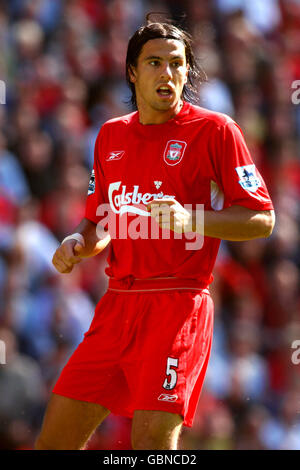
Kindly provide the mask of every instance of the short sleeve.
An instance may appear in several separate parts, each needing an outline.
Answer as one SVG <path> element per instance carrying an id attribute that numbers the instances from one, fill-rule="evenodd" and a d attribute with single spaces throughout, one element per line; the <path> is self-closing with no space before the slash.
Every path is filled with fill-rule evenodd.
<path id="1" fill-rule="evenodd" d="M 94 160 L 93 167 L 90 178 L 89 183 L 85 211 L 85 217 L 90 220 L 96 224 L 100 221 L 102 217 L 96 216 L 99 205 L 106 203 L 105 196 L 105 180 L 103 172 L 101 166 L 100 156 L 101 152 L 101 143 L 102 135 L 101 130 L 98 135 L 95 143 L 94 152 Z"/>
<path id="2" fill-rule="evenodd" d="M 241 130 L 235 122 L 231 120 L 219 129 L 219 134 L 216 140 L 216 145 L 214 149 L 214 163 L 216 182 L 223 192 L 225 199 L 225 208 L 234 205 L 240 205 L 255 210 L 270 210 L 274 208 L 265 183 L 255 164 L 252 159 Z"/>

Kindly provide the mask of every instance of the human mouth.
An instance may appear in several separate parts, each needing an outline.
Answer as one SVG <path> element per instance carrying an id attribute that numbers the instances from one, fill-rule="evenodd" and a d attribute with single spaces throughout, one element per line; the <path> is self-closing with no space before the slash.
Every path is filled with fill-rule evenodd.
<path id="1" fill-rule="evenodd" d="M 157 94 L 161 97 L 166 98 L 168 98 L 172 96 L 173 92 L 172 88 L 168 85 L 160 85 L 156 90 Z"/>

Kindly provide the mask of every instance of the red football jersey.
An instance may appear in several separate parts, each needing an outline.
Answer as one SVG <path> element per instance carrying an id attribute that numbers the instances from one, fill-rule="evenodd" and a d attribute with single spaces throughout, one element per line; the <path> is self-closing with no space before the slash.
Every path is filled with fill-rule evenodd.
<path id="1" fill-rule="evenodd" d="M 196 204 L 204 204 L 204 210 L 218 210 L 234 205 L 240 205 L 255 210 L 271 210 L 273 206 L 265 184 L 252 160 L 239 127 L 230 117 L 195 106 L 185 102 L 181 110 L 173 119 L 159 125 L 144 125 L 139 122 L 139 113 L 135 112 L 106 122 L 100 130 L 95 145 L 94 166 L 88 192 L 85 217 L 95 223 L 109 221 L 108 226 L 112 237 L 106 273 L 118 279 L 130 276 L 141 279 L 155 277 L 194 278 L 207 286 L 212 280 L 212 271 L 221 240 L 211 237 L 204 237 L 202 248 L 187 249 L 187 242 L 191 243 L 192 239 L 160 228 L 146 210 L 146 204 L 155 198 L 171 197 L 187 208 L 196 208 Z"/>

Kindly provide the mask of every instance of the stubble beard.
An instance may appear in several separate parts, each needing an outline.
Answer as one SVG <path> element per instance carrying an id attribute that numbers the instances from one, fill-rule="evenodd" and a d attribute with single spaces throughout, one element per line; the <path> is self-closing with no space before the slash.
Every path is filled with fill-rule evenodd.
<path id="1" fill-rule="evenodd" d="M 136 88 L 136 93 L 137 107 L 140 112 L 143 109 L 148 109 L 148 110 L 152 109 L 152 111 L 160 113 L 165 113 L 173 110 L 177 114 L 181 109 L 180 104 L 182 100 L 181 96 L 176 96 L 170 101 L 165 101 L 161 100 L 156 96 L 150 96 L 146 97 L 143 93 L 139 93 Z"/>

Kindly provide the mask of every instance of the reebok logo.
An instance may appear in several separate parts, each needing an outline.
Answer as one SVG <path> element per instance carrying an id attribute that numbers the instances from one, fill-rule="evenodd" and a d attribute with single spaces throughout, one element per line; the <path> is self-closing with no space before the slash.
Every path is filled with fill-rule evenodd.
<path id="1" fill-rule="evenodd" d="M 106 159 L 106 161 L 119 160 L 122 158 L 125 152 L 126 151 L 121 150 L 119 151 L 111 151 L 108 155 Z"/>
<path id="2" fill-rule="evenodd" d="M 158 398 L 159 402 L 160 401 L 175 402 L 178 398 L 178 396 L 176 395 L 161 394 Z"/>

